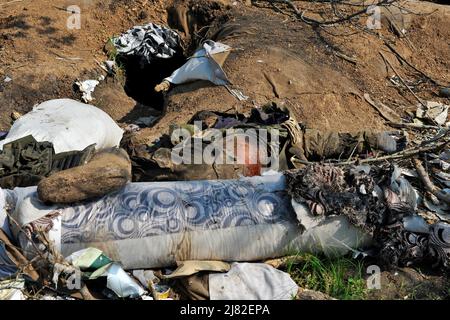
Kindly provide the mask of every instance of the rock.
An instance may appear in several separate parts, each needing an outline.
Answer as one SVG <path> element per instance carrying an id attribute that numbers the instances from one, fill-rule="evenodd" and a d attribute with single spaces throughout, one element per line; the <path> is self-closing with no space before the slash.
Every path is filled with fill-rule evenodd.
<path id="1" fill-rule="evenodd" d="M 300 300 L 335 300 L 337 299 L 333 298 L 326 294 L 321 292 L 307 289 L 299 288 L 297 295 L 297 299 Z"/>
<path id="2" fill-rule="evenodd" d="M 131 163 L 127 153 L 122 149 L 113 149 L 96 154 L 89 163 L 73 168 L 56 173 L 42 180 L 38 185 L 37 191 L 40 199 L 45 202 L 58 203 L 71 203 L 105 195 L 106 194 L 119 189 L 131 180 Z"/>

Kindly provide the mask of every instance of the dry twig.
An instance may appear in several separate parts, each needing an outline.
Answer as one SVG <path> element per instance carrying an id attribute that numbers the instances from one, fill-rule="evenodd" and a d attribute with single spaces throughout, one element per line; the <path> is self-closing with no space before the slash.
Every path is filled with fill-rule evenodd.
<path id="1" fill-rule="evenodd" d="M 437 197 L 438 199 L 450 204 L 450 194 L 443 192 L 441 189 L 434 185 L 422 164 L 422 162 L 418 159 L 414 159 L 413 161 L 417 172 L 426 189 L 431 193 Z"/>
<path id="2" fill-rule="evenodd" d="M 379 53 L 390 67 L 402 83 L 412 94 L 419 103 L 425 108 L 427 108 L 427 107 L 424 103 L 412 90 L 406 83 L 402 77 L 401 77 L 397 71 L 392 65 L 386 58 L 381 51 Z"/>

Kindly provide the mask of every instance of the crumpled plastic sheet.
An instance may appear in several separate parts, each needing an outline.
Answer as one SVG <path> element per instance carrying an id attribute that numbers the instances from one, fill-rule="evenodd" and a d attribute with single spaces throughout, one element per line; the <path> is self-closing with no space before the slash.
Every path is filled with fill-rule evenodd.
<path id="1" fill-rule="evenodd" d="M 136 26 L 126 32 L 120 36 L 112 39 L 112 42 L 116 48 L 119 54 L 128 55 L 135 55 L 143 57 L 149 64 L 155 57 L 164 59 L 171 58 L 175 54 L 180 47 L 180 39 L 178 34 L 174 31 L 168 28 L 163 27 L 152 23 L 141 26 Z"/>
<path id="2" fill-rule="evenodd" d="M 111 290 L 118 296 L 123 298 L 128 297 L 138 297 L 144 294 L 145 290 L 123 270 L 121 266 L 117 263 L 113 262 L 99 269 L 93 273 L 90 277 L 90 279 L 95 279 L 99 277 L 107 276 L 107 287 Z"/>
<path id="3" fill-rule="evenodd" d="M 422 104 L 419 104 L 416 113 L 416 117 L 420 119 L 427 119 L 435 122 L 439 125 L 445 125 L 447 121 L 448 111 L 450 107 L 449 105 L 445 105 L 438 102 L 430 101 L 426 101 L 425 105 L 426 109 Z"/>
<path id="4" fill-rule="evenodd" d="M 292 300 L 296 295 L 298 291 L 298 286 L 287 273 L 278 270 L 267 264 L 261 263 L 233 263 L 230 270 L 226 273 L 209 274 L 209 291 L 211 300 Z"/>
<path id="5" fill-rule="evenodd" d="M 92 95 L 96 87 L 100 82 L 97 80 L 84 80 L 86 81 L 76 82 L 76 84 L 79 88 L 79 89 L 82 93 L 82 100 L 87 103 L 95 99 L 93 97 Z"/>
<path id="6" fill-rule="evenodd" d="M 23 291 L 25 285 L 25 281 L 22 279 L 10 279 L 12 280 L 7 280 L 0 282 L 0 300 L 25 300 L 26 298 L 22 292 L 22 289 Z"/>
<path id="7" fill-rule="evenodd" d="M 301 172 L 294 172 L 288 173 L 288 191 L 296 201 L 307 206 L 315 216 L 346 215 L 353 224 L 374 235 L 376 246 L 379 250 L 377 256 L 381 262 L 390 265 L 403 265 L 408 266 L 424 262 L 431 262 L 433 266 L 450 267 L 450 224 L 439 222 L 429 226 L 416 212 L 418 196 L 416 191 L 406 179 L 402 177 L 400 168 L 388 166 L 384 168 L 373 167 L 369 172 L 365 167 L 354 167 L 347 172 L 338 167 L 317 165 L 305 167 Z"/>
<path id="8" fill-rule="evenodd" d="M 213 55 L 221 54 L 230 51 L 231 47 L 219 42 L 215 42 L 211 40 L 208 40 L 203 43 L 203 48 L 198 50 L 183 66 L 173 72 L 171 76 L 164 79 L 174 84 L 179 84 L 186 83 L 198 80 L 206 80 L 218 85 L 226 85 L 230 84 L 229 80 L 219 64 L 215 59 Z"/>

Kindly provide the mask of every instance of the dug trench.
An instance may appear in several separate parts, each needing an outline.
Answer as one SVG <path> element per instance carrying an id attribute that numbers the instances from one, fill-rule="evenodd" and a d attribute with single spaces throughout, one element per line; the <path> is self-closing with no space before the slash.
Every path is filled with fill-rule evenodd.
<path id="1" fill-rule="evenodd" d="M 186 62 L 186 58 L 181 47 L 173 57 L 167 59 L 155 58 L 149 63 L 142 61 L 141 57 L 133 55 L 127 56 L 122 56 L 117 57 L 116 62 L 123 71 L 125 76 L 124 87 L 125 93 L 139 104 L 146 108 L 152 108 L 158 111 L 163 111 L 165 103 L 164 93 L 160 92 L 156 92 L 153 88 L 165 78 L 169 76 Z M 136 120 L 132 112 L 120 120 L 122 122 L 131 122 Z"/>
<path id="2" fill-rule="evenodd" d="M 180 1 L 176 4 L 167 8 L 167 25 L 173 30 L 177 31 L 180 37 L 180 44 L 174 55 L 169 58 L 153 57 L 150 62 L 138 55 L 119 54 L 109 40 L 104 49 L 105 54 L 115 61 L 116 72 L 112 79 L 107 79 L 106 84 L 101 84 L 95 93 L 97 101 L 93 103 L 108 113 L 118 122 L 129 124 L 142 117 L 152 116 L 160 118 L 166 113 L 167 99 L 167 93 L 155 91 L 155 86 L 161 83 L 164 78 L 168 77 L 177 69 L 187 62 L 188 58 L 196 51 L 201 43 L 207 36 L 211 26 L 226 23 L 230 18 L 227 7 L 218 2 L 206 0 L 201 7 L 196 1 Z M 120 108 L 121 112 L 110 107 L 117 104 L 117 94 L 122 96 L 118 99 L 127 102 Z M 129 99 L 123 98 L 124 92 Z M 111 100 L 112 95 L 116 101 Z"/>

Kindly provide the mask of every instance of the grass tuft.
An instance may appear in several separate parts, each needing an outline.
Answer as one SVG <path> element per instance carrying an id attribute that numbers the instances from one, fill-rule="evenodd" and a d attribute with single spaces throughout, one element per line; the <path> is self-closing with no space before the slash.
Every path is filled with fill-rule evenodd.
<path id="1" fill-rule="evenodd" d="M 355 300 L 366 299 L 367 295 L 367 290 L 366 281 L 364 278 L 364 266 L 362 262 L 349 258 L 343 257 L 332 259 L 324 257 L 320 257 L 310 254 L 301 254 L 301 259 L 296 258 L 286 262 L 287 271 L 300 287 L 318 291 L 325 293 L 332 297 L 342 300 Z"/>

